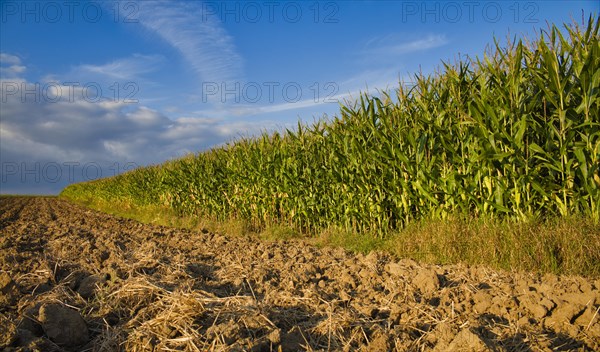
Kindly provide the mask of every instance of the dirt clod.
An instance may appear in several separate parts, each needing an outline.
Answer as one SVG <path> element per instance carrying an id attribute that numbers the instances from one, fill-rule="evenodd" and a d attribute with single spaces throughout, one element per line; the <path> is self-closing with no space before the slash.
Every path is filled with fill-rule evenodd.
<path id="1" fill-rule="evenodd" d="M 569 304 L 563 301 L 559 301 L 556 309 L 551 312 L 549 317 L 545 319 L 544 324 L 549 327 L 555 327 L 556 325 L 565 324 L 570 325 L 572 321 L 576 319 L 580 315 L 584 312 L 585 306 L 580 305 L 576 304 Z"/>
<path id="2" fill-rule="evenodd" d="M 18 288 L 16 284 L 12 279 L 8 273 L 4 272 L 0 272 L 0 305 L 10 305 L 15 303 L 17 298 L 17 294 Z"/>
<path id="3" fill-rule="evenodd" d="M 281 342 L 281 331 L 278 329 L 276 329 L 272 331 L 267 335 L 267 339 L 273 344 L 280 344 Z"/>
<path id="4" fill-rule="evenodd" d="M 418 290 L 424 295 L 428 295 L 432 294 L 440 288 L 440 283 L 437 275 L 434 270 L 421 269 L 413 280 L 413 283 Z"/>
<path id="5" fill-rule="evenodd" d="M 44 331 L 50 340 L 61 346 L 70 347 L 82 345 L 87 342 L 89 338 L 88 329 L 85 321 L 77 311 L 59 304 L 52 303 L 42 305 L 39 314 L 39 319 Z"/>
<path id="6" fill-rule="evenodd" d="M 398 263 L 391 262 L 393 263 L 389 263 L 386 267 L 387 272 L 391 275 L 395 277 L 400 277 L 406 272 L 403 266 Z"/>
<path id="7" fill-rule="evenodd" d="M 469 329 L 464 329 L 459 332 L 451 343 L 447 347 L 448 351 L 472 352 L 487 351 L 488 349 L 486 345 L 478 335 L 473 332 Z"/>
<path id="8" fill-rule="evenodd" d="M 12 286 L 14 286 L 14 282 L 8 274 L 9 273 L 4 272 L 0 272 L 0 290 L 3 294 L 11 290 Z"/>
<path id="9" fill-rule="evenodd" d="M 95 293 L 98 288 L 106 282 L 105 276 L 95 275 L 90 275 L 82 280 L 77 291 L 84 299 L 88 299 L 92 297 Z"/>

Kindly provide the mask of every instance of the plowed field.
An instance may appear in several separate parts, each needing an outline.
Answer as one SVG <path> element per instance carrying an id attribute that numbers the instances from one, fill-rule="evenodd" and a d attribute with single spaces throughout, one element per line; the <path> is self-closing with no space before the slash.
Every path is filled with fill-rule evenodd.
<path id="1" fill-rule="evenodd" d="M 190 231 L 147 225 L 93 211 L 56 198 L 0 198 L 0 349 L 8 351 L 156 351 L 175 350 L 188 351 L 223 350 L 230 351 L 362 350 L 379 351 L 394 350 L 477 351 L 600 350 L 600 280 L 496 271 L 483 267 L 425 265 L 408 259 L 397 260 L 383 253 L 354 254 L 338 248 L 318 248 L 301 241 L 264 242 L 250 237 L 230 237 L 205 231 Z"/>

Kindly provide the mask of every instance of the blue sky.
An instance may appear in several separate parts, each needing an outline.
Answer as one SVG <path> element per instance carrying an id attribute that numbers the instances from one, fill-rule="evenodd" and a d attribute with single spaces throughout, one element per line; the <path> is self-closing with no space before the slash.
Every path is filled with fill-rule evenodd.
<path id="1" fill-rule="evenodd" d="M 0 120 L 1 193 L 57 193 L 68 183 L 112 175 L 138 165 L 152 164 L 226 143 L 240 136 L 291 127 L 299 120 L 310 122 L 325 115 L 332 116 L 337 113 L 340 101 L 351 99 L 361 92 L 396 88 L 400 79 L 408 84 L 415 72 L 432 73 L 443 61 L 454 61 L 462 55 L 481 56 L 494 38 L 535 36 L 550 23 L 581 22 L 583 16 L 598 15 L 598 1 L 289 1 L 285 2 L 115 1 L 2 1 L 0 11 L 0 78 L 2 82 Z"/>

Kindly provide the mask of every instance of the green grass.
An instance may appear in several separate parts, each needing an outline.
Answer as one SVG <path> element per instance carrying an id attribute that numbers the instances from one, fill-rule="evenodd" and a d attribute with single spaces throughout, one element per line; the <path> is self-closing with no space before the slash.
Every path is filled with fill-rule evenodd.
<path id="1" fill-rule="evenodd" d="M 596 223 L 588 218 L 568 217 L 539 221 L 533 220 L 516 222 L 510 220 L 484 219 L 455 219 L 415 224 L 406 228 L 391 238 L 388 247 L 390 251 L 401 257 L 408 257 L 426 262 L 483 264 L 508 270 L 547 272 L 559 274 L 571 274 L 598 277 L 600 273 L 600 229 Z"/>
<path id="2" fill-rule="evenodd" d="M 264 134 L 258 138 L 243 138 L 227 145 L 156 166 L 142 168 L 111 178 L 68 186 L 60 195 L 70 199 L 108 204 L 118 213 L 151 208 L 150 213 L 164 211 L 195 221 L 228 224 L 233 232 L 265 232 L 264 238 L 311 236 L 361 251 L 380 247 L 398 254 L 435 262 L 491 263 L 500 267 L 596 275 L 599 258 L 585 247 L 571 243 L 584 240 L 594 244 L 600 219 L 600 67 L 599 21 L 591 17 L 587 26 L 550 27 L 532 41 L 516 40 L 502 47 L 498 44 L 481 58 L 469 58 L 453 64 L 445 63 L 435 75 L 415 75 L 415 86 L 409 90 L 402 85 L 393 93 L 384 92 L 379 96 L 362 95 L 356 102 L 341 106 L 339 116 L 282 133 Z M 578 224 L 586 224 L 592 235 L 579 231 Z"/>
<path id="3" fill-rule="evenodd" d="M 107 202 L 101 199 L 90 198 L 82 199 L 77 199 L 61 196 L 61 198 L 65 198 L 80 205 L 109 214 L 125 218 L 136 220 L 143 223 L 177 228 L 198 229 L 202 228 L 200 219 L 196 217 L 189 217 L 181 216 L 172 209 L 165 206 L 152 205 L 140 206 L 134 205 L 130 202 L 126 201 Z"/>

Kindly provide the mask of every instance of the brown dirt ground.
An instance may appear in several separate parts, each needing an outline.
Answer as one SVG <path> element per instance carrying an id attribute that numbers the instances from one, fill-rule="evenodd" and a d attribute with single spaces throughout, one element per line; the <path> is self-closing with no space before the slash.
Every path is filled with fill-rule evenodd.
<path id="1" fill-rule="evenodd" d="M 262 242 L 252 238 L 230 237 L 205 231 L 196 232 L 147 225 L 89 210 L 56 198 L 0 198 L 0 349 L 7 351 L 162 351 L 167 350 L 196 351 L 215 350 L 238 351 L 353 350 L 376 351 L 394 350 L 475 351 L 600 350 L 600 280 L 582 278 L 497 271 L 484 267 L 426 265 L 405 259 L 398 261 L 383 253 L 356 255 L 339 248 L 316 248 L 300 241 Z"/>

